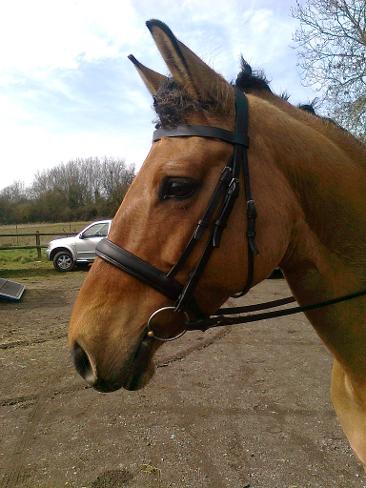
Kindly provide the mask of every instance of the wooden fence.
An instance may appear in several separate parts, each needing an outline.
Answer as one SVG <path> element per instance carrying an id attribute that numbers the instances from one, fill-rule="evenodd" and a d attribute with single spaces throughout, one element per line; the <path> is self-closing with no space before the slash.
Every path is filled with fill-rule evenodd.
<path id="1" fill-rule="evenodd" d="M 0 241 L 2 237 L 9 238 L 16 238 L 17 244 L 19 237 L 35 237 L 35 245 L 28 245 L 20 246 L 18 245 L 0 246 L 0 251 L 7 250 L 16 250 L 33 249 L 37 249 L 37 256 L 40 261 L 41 257 L 41 249 L 47 248 L 48 246 L 41 243 L 41 237 L 46 236 L 55 236 L 59 237 L 75 235 L 75 232 L 69 233 L 42 233 L 38 231 L 32 233 L 27 233 L 5 234 L 0 234 Z"/>

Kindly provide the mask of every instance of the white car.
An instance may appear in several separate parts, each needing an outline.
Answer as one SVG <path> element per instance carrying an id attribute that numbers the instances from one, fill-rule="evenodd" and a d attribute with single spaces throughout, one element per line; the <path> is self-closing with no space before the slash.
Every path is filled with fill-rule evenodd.
<path id="1" fill-rule="evenodd" d="M 93 262 L 96 256 L 95 251 L 96 246 L 101 239 L 107 236 L 111 225 L 111 220 L 103 220 L 90 224 L 75 236 L 56 239 L 51 241 L 48 245 L 47 254 L 48 259 L 52 261 L 55 269 L 61 272 L 71 271 L 77 264 L 85 264 Z"/>

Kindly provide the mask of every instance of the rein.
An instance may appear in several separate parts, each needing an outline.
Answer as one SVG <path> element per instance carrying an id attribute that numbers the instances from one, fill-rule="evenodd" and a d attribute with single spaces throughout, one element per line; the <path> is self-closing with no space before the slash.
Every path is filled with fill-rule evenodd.
<path id="1" fill-rule="evenodd" d="M 225 308 L 220 309 L 209 318 L 192 322 L 186 323 L 186 330 L 198 330 L 205 331 L 211 328 L 228 325 L 238 325 L 246 323 L 296 314 L 302 312 L 318 309 L 346 301 L 362 296 L 366 295 L 366 289 L 353 293 L 316 303 L 302 306 L 298 306 L 262 313 L 253 314 L 232 318 L 227 315 L 244 313 L 252 311 L 264 310 L 268 308 L 275 308 L 279 306 L 294 302 L 296 301 L 294 297 L 288 297 L 281 299 L 263 303 L 241 307 Z"/>
<path id="2" fill-rule="evenodd" d="M 174 306 L 163 307 L 153 312 L 148 321 L 136 352 L 137 358 L 150 340 L 170 341 L 182 336 L 186 331 L 205 330 L 216 327 L 241 324 L 299 313 L 321 308 L 352 299 L 366 294 L 364 290 L 313 304 L 257 313 L 252 313 L 293 303 L 296 298 L 288 297 L 245 307 L 221 308 L 209 317 L 201 311 L 194 297 L 194 291 L 214 249 L 220 246 L 221 237 L 239 193 L 240 175 L 243 174 L 244 192 L 246 202 L 247 275 L 246 285 L 243 290 L 233 297 L 243 296 L 252 287 L 254 272 L 254 258 L 258 253 L 255 242 L 257 213 L 251 190 L 248 157 L 247 151 L 249 146 L 248 131 L 248 102 L 244 93 L 235 87 L 235 103 L 236 115 L 234 132 L 215 127 L 196 125 L 185 125 L 172 129 L 157 129 L 153 135 L 153 143 L 164 137 L 200 137 L 218 139 L 233 145 L 233 153 L 231 159 L 223 169 L 203 215 L 199 221 L 189 241 L 175 265 L 166 273 L 132 253 L 120 247 L 108 239 L 104 239 L 97 244 L 96 253 L 102 259 L 153 288 L 174 302 Z M 185 318 L 185 329 L 174 337 L 160 337 L 155 333 L 152 322 L 159 313 L 167 310 L 183 313 Z M 176 274 L 183 267 L 198 241 L 209 231 L 209 235 L 204 249 L 194 268 L 190 272 L 187 282 L 183 285 L 175 279 Z M 191 321 L 189 312 L 193 313 L 197 320 Z M 237 317 L 230 317 L 241 313 L 250 314 Z M 217 219 L 212 222 L 215 214 Z"/>

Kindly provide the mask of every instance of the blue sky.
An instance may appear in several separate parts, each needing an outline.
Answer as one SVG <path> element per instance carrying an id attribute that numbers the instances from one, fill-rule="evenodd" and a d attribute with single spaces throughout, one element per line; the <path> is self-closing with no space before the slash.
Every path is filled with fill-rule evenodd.
<path id="1" fill-rule="evenodd" d="M 35 172 L 78 157 L 105 156 L 119 157 L 140 167 L 149 149 L 154 117 L 151 98 L 127 57 L 131 53 L 148 66 L 167 75 L 167 70 L 145 25 L 146 19 L 157 18 L 166 22 L 177 36 L 215 69 L 229 80 L 236 78 L 241 53 L 256 68 L 263 68 L 275 92 L 289 91 L 292 103 L 308 101 L 317 95 L 310 89 L 302 86 L 296 63 L 296 53 L 293 48 L 292 36 L 297 24 L 289 13 L 296 0 L 149 0 L 12 0 L 0 3 L 0 124 L 2 165 L 0 189 L 19 179 L 29 186 Z"/>

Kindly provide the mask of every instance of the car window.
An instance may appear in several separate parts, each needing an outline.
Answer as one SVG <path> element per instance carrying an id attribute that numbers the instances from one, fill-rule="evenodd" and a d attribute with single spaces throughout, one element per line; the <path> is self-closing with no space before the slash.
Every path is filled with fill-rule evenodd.
<path id="1" fill-rule="evenodd" d="M 107 223 L 100 223 L 93 225 L 84 232 L 83 231 L 83 236 L 84 238 L 97 237 L 106 237 L 108 233 L 108 228 L 109 224 Z"/>

